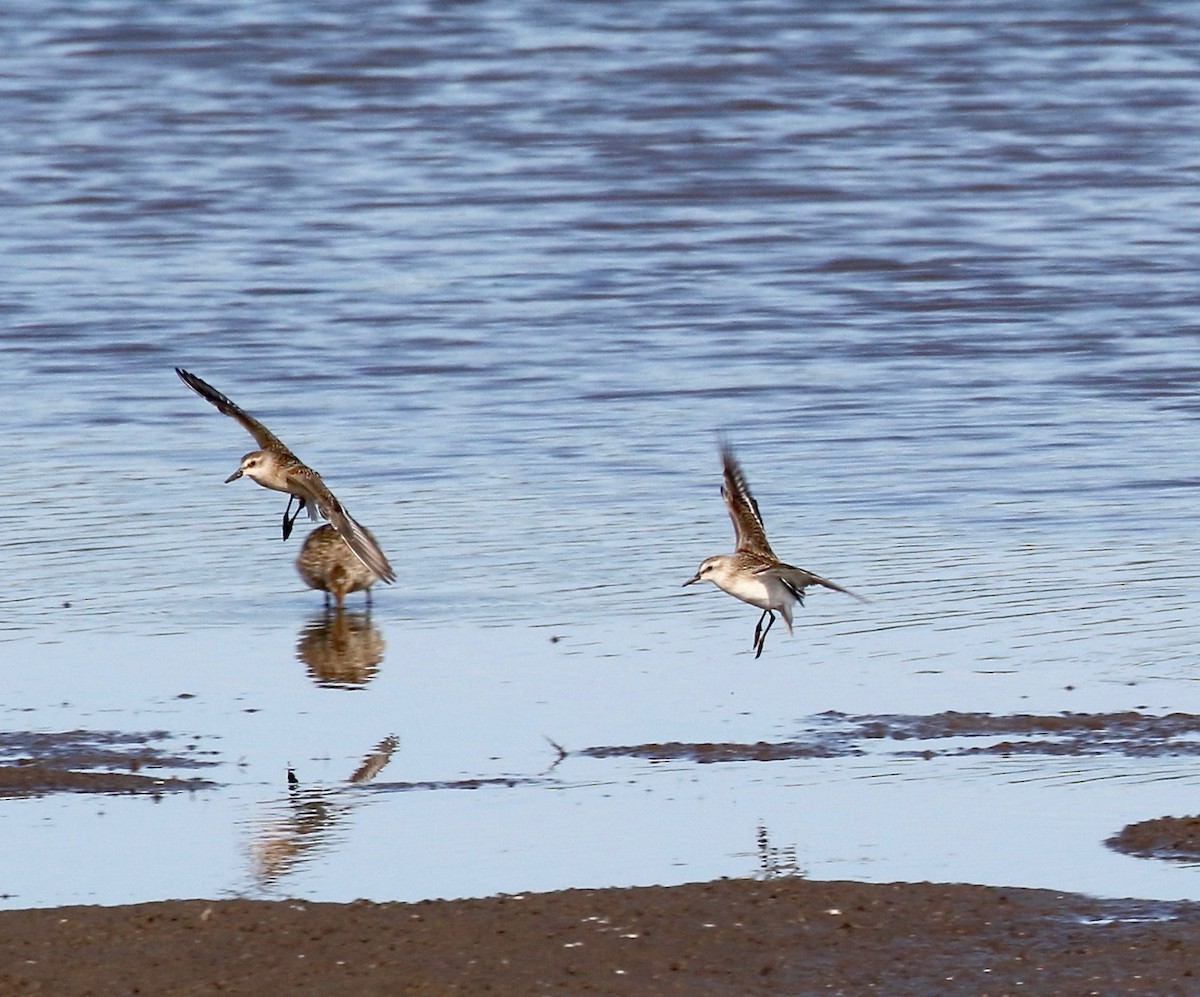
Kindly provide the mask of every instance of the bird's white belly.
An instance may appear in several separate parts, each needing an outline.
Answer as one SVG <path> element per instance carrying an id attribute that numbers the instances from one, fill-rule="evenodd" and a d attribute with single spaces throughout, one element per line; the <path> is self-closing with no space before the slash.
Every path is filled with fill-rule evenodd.
<path id="1" fill-rule="evenodd" d="M 253 467 L 245 472 L 246 476 L 260 486 L 270 490 L 289 494 L 293 494 L 287 476 L 274 470 L 268 471 Z"/>
<path id="2" fill-rule="evenodd" d="M 725 592 L 751 605 L 764 610 L 779 607 L 784 600 L 780 597 L 785 591 L 776 579 L 738 573 L 732 576 L 716 580 L 716 584 Z"/>

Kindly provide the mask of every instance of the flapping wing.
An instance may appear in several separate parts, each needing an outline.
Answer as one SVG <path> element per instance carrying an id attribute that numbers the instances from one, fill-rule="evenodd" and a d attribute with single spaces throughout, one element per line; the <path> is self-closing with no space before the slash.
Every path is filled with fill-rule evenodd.
<path id="1" fill-rule="evenodd" d="M 295 456 L 282 442 L 261 423 L 239 407 L 227 397 L 200 378 L 180 368 L 174 368 L 177 374 L 183 382 L 222 413 L 230 416 L 239 422 L 252 436 L 261 450 L 270 451 L 291 457 Z"/>
<path id="2" fill-rule="evenodd" d="M 721 449 L 724 477 L 722 491 L 735 531 L 736 551 L 765 555 L 774 559 L 774 555 L 767 539 L 758 506 L 750 492 L 741 468 L 728 444 L 722 443 Z"/>
<path id="3" fill-rule="evenodd" d="M 338 526 L 338 520 L 331 518 L 353 553 L 373 572 L 386 583 L 393 583 L 396 577 L 388 560 L 369 531 L 341 509 L 341 514 L 345 522 L 345 527 Z"/>
<path id="4" fill-rule="evenodd" d="M 779 578 L 802 602 L 803 590 L 810 585 L 819 585 L 845 594 L 863 603 L 869 601 L 837 583 L 801 568 L 781 563 L 761 568 L 756 574 Z"/>
<path id="5" fill-rule="evenodd" d="M 343 538 L 350 549 L 378 578 L 388 583 L 394 582 L 396 576 L 387 558 L 369 531 L 350 516 L 338 500 L 324 483 L 319 474 L 306 466 L 301 465 L 292 470 L 290 479 L 293 484 L 301 485 L 306 493 L 306 501 L 317 506 L 325 517 Z"/>

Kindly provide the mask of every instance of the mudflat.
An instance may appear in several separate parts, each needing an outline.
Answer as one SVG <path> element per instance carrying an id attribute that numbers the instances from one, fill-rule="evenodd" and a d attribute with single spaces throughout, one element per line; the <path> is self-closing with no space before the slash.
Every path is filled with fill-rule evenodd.
<path id="1" fill-rule="evenodd" d="M 892 995 L 1194 995 L 1200 992 L 1200 904 L 1101 900 L 1050 891 L 955 885 L 824 882 L 789 877 L 772 880 L 726 880 L 681 886 L 569 891 L 455 901 L 332 904 L 298 901 L 186 900 L 113 907 L 68 907 L 0 912 L 0 994 L 109 995 L 285 994 L 290 995 L 492 995 L 522 997 L 544 994 L 729 995 L 887 994 Z"/>

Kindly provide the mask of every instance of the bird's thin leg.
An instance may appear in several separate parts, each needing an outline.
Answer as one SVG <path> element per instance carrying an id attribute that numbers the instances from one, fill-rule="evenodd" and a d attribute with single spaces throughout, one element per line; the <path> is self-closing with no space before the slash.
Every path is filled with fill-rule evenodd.
<path id="1" fill-rule="evenodd" d="M 756 625 L 753 642 L 753 646 L 757 648 L 760 643 L 760 636 L 763 622 L 766 618 L 770 610 L 764 610 L 759 619 Z"/>
<path id="2" fill-rule="evenodd" d="M 303 498 L 299 498 L 299 503 L 294 514 L 289 518 L 289 513 L 296 496 L 290 495 L 288 505 L 283 516 L 282 531 L 283 538 L 285 541 L 290 537 L 295 521 L 304 510 L 307 504 L 307 500 Z"/>
<path id="3" fill-rule="evenodd" d="M 763 614 L 768 617 L 767 625 L 762 631 L 760 636 L 757 636 L 756 645 L 757 643 L 756 659 L 760 657 L 765 645 L 765 640 L 769 631 L 775 620 L 775 614 L 768 609 Z"/>
<path id="4" fill-rule="evenodd" d="M 282 537 L 285 542 L 290 535 L 292 528 L 291 520 L 289 522 L 289 516 L 295 497 L 294 495 L 289 495 L 289 501 L 282 518 Z"/>
<path id="5" fill-rule="evenodd" d="M 369 588 L 363 590 L 364 591 L 366 607 L 369 613 L 372 606 L 372 598 L 371 593 Z"/>

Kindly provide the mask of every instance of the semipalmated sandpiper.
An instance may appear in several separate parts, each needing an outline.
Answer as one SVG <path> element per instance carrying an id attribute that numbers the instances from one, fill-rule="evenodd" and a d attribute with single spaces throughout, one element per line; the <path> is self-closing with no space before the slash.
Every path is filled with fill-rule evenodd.
<path id="1" fill-rule="evenodd" d="M 252 436 L 260 448 L 245 455 L 236 471 L 225 480 L 227 484 L 244 475 L 263 487 L 289 494 L 289 502 L 283 517 L 283 538 L 287 539 L 300 512 L 307 509 L 312 520 L 318 520 L 317 511 L 331 523 L 358 559 L 384 582 L 394 582 L 395 575 L 386 557 L 369 532 L 350 516 L 314 470 L 304 464 L 267 428 L 202 379 L 180 368 L 174 369 L 184 383 L 223 413 L 237 420 Z M 298 498 L 299 504 L 296 513 L 289 518 L 292 504 Z"/>
<path id="2" fill-rule="evenodd" d="M 735 530 L 736 546 L 734 554 L 714 555 L 703 561 L 695 575 L 684 583 L 685 587 L 701 580 L 709 580 L 725 592 L 763 611 L 755 627 L 753 644 L 757 659 L 762 653 L 766 637 L 777 612 L 783 617 L 789 633 L 793 632 L 793 604 L 803 604 L 804 588 L 815 583 L 846 594 L 860 601 L 867 601 L 838 584 L 806 570 L 781 562 L 774 554 L 768 542 L 757 503 L 750 492 L 741 468 L 728 445 L 722 442 L 721 453 L 724 480 L 721 491 Z"/>
<path id="3" fill-rule="evenodd" d="M 367 605 L 371 602 L 369 587 L 377 580 L 377 575 L 352 552 L 342 536 L 329 524 L 324 524 L 311 532 L 305 540 L 295 563 L 300 577 L 310 588 L 324 592 L 327 607 L 330 594 L 334 597 L 337 609 L 342 610 L 346 594 L 361 591 L 365 592 Z M 373 539 L 368 531 L 363 528 L 369 538 Z"/>

